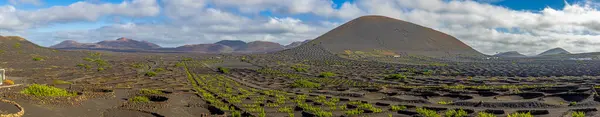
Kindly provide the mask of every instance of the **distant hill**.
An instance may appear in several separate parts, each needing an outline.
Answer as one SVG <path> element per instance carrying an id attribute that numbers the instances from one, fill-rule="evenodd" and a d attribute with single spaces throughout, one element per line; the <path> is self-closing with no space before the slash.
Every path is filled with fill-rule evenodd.
<path id="1" fill-rule="evenodd" d="M 571 54 L 571 53 L 561 48 L 554 48 L 543 52 L 538 55 L 539 56 L 543 56 L 554 55 L 558 55 Z"/>
<path id="2" fill-rule="evenodd" d="M 139 41 L 131 39 L 123 38 L 119 38 L 115 40 L 107 40 L 95 43 L 80 43 L 76 41 L 71 40 L 67 40 L 49 47 L 52 48 L 67 50 L 99 50 L 104 51 L 127 52 L 183 52 L 206 53 L 259 53 L 272 52 L 282 50 L 286 48 L 278 43 L 265 41 L 256 41 L 248 43 L 240 40 L 224 40 L 217 42 L 213 44 L 192 44 L 171 48 L 163 48 L 156 44 L 145 41 Z"/>
<path id="3" fill-rule="evenodd" d="M 499 57 L 527 57 L 527 56 L 520 53 L 516 51 L 511 51 L 507 52 L 499 53 L 492 56 Z"/>
<path id="4" fill-rule="evenodd" d="M 273 42 L 263 41 L 255 41 L 247 43 L 247 47 L 245 48 L 240 49 L 237 51 L 244 53 L 249 53 L 266 52 L 271 52 L 283 50 L 286 49 L 281 44 Z"/>
<path id="5" fill-rule="evenodd" d="M 159 45 L 145 41 L 139 41 L 122 37 L 115 40 L 107 40 L 96 43 L 80 43 L 76 41 L 71 40 L 67 40 L 53 46 L 49 46 L 52 48 L 59 48 L 57 49 L 64 48 L 70 48 L 87 49 L 85 48 L 94 49 L 137 49 L 141 50 L 154 49 L 161 48 Z"/>
<path id="6" fill-rule="evenodd" d="M 481 53 L 473 49 L 459 40 L 451 36 L 433 29 L 425 27 L 419 25 L 404 21 L 383 16 L 363 16 L 352 20 L 322 35 L 309 43 L 319 45 L 329 52 L 338 54 L 350 51 L 366 51 L 381 50 L 385 51 L 389 54 L 406 55 L 416 55 L 436 57 L 475 56 L 486 56 Z"/>
<path id="7" fill-rule="evenodd" d="M 243 41 L 239 40 L 224 40 L 214 43 L 216 44 L 220 44 L 228 46 L 235 50 L 237 50 L 242 49 L 247 47 L 247 43 Z"/>
<path id="8" fill-rule="evenodd" d="M 306 43 L 310 42 L 310 40 L 306 40 L 304 41 L 299 41 L 293 42 L 285 46 L 286 49 L 294 48 Z"/>

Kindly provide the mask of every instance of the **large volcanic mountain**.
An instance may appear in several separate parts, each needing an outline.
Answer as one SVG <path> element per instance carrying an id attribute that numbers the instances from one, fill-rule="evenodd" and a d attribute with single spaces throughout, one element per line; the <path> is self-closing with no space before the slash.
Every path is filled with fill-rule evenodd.
<path id="1" fill-rule="evenodd" d="M 373 51 L 374 49 L 381 50 L 392 51 L 399 55 L 417 55 L 437 57 L 441 57 L 448 56 L 452 57 L 457 56 L 483 56 L 483 54 L 477 51 L 455 38 L 451 36 L 430 28 L 424 27 L 419 25 L 404 21 L 383 16 L 363 16 L 348 22 L 328 32 L 305 45 L 315 44 L 320 46 L 329 52 L 338 54 L 347 51 Z"/>

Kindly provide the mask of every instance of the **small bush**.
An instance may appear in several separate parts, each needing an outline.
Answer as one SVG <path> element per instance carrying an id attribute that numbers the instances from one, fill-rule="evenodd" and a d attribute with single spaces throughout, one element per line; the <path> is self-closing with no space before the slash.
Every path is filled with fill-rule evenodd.
<path id="1" fill-rule="evenodd" d="M 3 81 L 3 84 L 6 85 L 14 85 L 15 84 L 13 80 L 12 80 L 7 79 Z"/>
<path id="2" fill-rule="evenodd" d="M 165 70 L 162 68 L 158 68 L 153 71 L 155 72 L 161 72 Z"/>
<path id="3" fill-rule="evenodd" d="M 392 105 L 391 108 L 392 111 L 395 111 L 404 110 L 408 108 L 405 106 Z"/>
<path id="4" fill-rule="evenodd" d="M 45 85 L 37 84 L 33 84 L 21 91 L 21 93 L 26 94 L 37 96 L 52 97 L 61 97 L 74 96 L 78 95 L 75 93 L 71 93 L 64 89 L 54 87 Z"/>
<path id="5" fill-rule="evenodd" d="M 508 115 L 508 117 L 534 117 L 533 114 L 532 116 L 530 112 L 526 113 L 522 113 L 516 112 L 518 113 L 513 113 Z"/>
<path id="6" fill-rule="evenodd" d="M 585 117 L 586 113 L 585 115 L 585 112 L 580 111 L 576 111 L 571 113 L 571 117 Z"/>
<path id="7" fill-rule="evenodd" d="M 406 79 L 407 77 L 405 75 L 401 74 L 392 74 L 387 76 L 386 75 L 385 79 Z"/>
<path id="8" fill-rule="evenodd" d="M 577 102 L 571 102 L 570 101 L 569 106 L 573 106 L 577 104 Z"/>
<path id="9" fill-rule="evenodd" d="M 158 74 L 156 72 L 150 71 L 148 72 L 147 73 L 146 71 L 145 76 L 152 77 L 156 76 Z"/>
<path id="10" fill-rule="evenodd" d="M 439 101 L 438 104 L 446 105 L 454 103 L 451 101 Z"/>
<path id="11" fill-rule="evenodd" d="M 318 76 L 321 77 L 326 78 L 335 76 L 338 75 L 332 72 L 323 72 Z"/>
<path id="12" fill-rule="evenodd" d="M 497 116 L 491 113 L 481 112 L 480 111 L 477 115 L 477 117 L 497 117 Z"/>
<path id="13" fill-rule="evenodd" d="M 448 117 L 465 117 L 469 114 L 467 112 L 462 109 L 458 110 L 449 110 L 445 112 L 445 116 Z"/>
<path id="14" fill-rule="evenodd" d="M 218 67 L 218 71 L 221 73 L 227 74 L 231 72 L 230 71 L 228 68 L 221 67 Z"/>
<path id="15" fill-rule="evenodd" d="M 39 57 L 33 57 L 33 60 L 36 61 L 40 61 L 45 60 L 43 58 Z"/>
<path id="16" fill-rule="evenodd" d="M 163 92 L 159 90 L 153 89 L 140 89 L 140 94 L 149 95 L 159 94 L 163 94 Z"/>
<path id="17" fill-rule="evenodd" d="M 307 68 L 302 67 L 298 65 L 293 66 L 291 68 L 297 72 L 308 72 Z"/>
<path id="18" fill-rule="evenodd" d="M 100 67 L 96 70 L 99 71 L 104 71 L 105 69 L 106 68 Z"/>
<path id="19" fill-rule="evenodd" d="M 419 115 L 421 115 L 425 117 L 441 117 L 441 115 L 437 114 L 437 112 L 436 111 L 423 108 L 417 108 L 416 110 Z"/>
<path id="20" fill-rule="evenodd" d="M 317 88 L 321 86 L 320 84 L 308 81 L 309 80 L 296 80 L 292 85 L 292 87 L 299 88 Z"/>
<path id="21" fill-rule="evenodd" d="M 129 101 L 136 103 L 145 103 L 150 102 L 150 99 L 148 97 L 144 96 L 136 96 L 134 97 L 129 99 Z"/>
<path id="22" fill-rule="evenodd" d="M 53 84 L 72 84 L 72 83 L 67 81 L 61 80 L 55 79 L 57 80 L 53 80 Z"/>
<path id="23" fill-rule="evenodd" d="M 279 108 L 278 111 L 279 112 L 289 113 L 293 112 L 293 109 L 290 107 L 281 107 L 283 108 Z"/>

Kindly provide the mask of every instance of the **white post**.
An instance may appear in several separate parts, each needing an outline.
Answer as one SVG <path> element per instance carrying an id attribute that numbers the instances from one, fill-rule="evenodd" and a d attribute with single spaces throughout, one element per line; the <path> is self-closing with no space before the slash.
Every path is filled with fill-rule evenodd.
<path id="1" fill-rule="evenodd" d="M 3 85 L 3 83 L 6 77 L 5 76 L 5 70 L 4 69 L 0 69 L 0 75 L 2 82 L 1 80 L 0 85 Z"/>

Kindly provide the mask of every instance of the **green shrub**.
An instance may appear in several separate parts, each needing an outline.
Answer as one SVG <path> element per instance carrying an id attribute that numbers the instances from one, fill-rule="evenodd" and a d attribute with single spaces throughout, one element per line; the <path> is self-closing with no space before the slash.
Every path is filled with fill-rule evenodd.
<path id="1" fill-rule="evenodd" d="M 140 94 L 149 95 L 159 94 L 163 94 L 163 92 L 159 90 L 153 89 L 140 89 L 139 92 Z"/>
<path id="2" fill-rule="evenodd" d="M 385 79 L 406 79 L 407 77 L 403 74 L 393 74 L 386 76 Z"/>
<path id="3" fill-rule="evenodd" d="M 448 117 L 465 117 L 469 114 L 467 112 L 462 109 L 458 110 L 451 109 L 453 110 L 449 110 L 445 112 L 445 116 Z"/>
<path id="4" fill-rule="evenodd" d="M 571 102 L 570 101 L 569 106 L 573 106 L 577 104 L 577 102 Z"/>
<path id="5" fill-rule="evenodd" d="M 291 68 L 297 72 L 308 72 L 307 68 L 303 67 L 300 65 L 295 65 L 291 67 Z"/>
<path id="6" fill-rule="evenodd" d="M 45 85 L 37 84 L 33 84 L 21 91 L 21 93 L 26 94 L 37 96 L 52 97 L 62 97 L 75 96 L 78 94 L 74 93 L 71 93 L 64 89 L 54 87 Z"/>
<path id="7" fill-rule="evenodd" d="M 165 70 L 162 68 L 158 68 L 153 71 L 155 72 L 161 72 Z"/>
<path id="8" fill-rule="evenodd" d="M 100 67 L 96 70 L 99 71 L 104 71 L 105 69 L 106 68 Z"/>
<path id="9" fill-rule="evenodd" d="M 396 105 L 392 105 L 391 108 L 392 111 L 396 111 L 403 110 L 407 109 L 407 107 L 402 105 L 400 106 Z"/>
<path id="10" fill-rule="evenodd" d="M 239 111 L 234 110 L 232 111 L 231 112 L 231 117 L 242 117 L 242 113 Z"/>
<path id="11" fill-rule="evenodd" d="M 586 113 L 585 115 L 585 112 L 580 111 L 576 111 L 571 113 L 571 117 L 585 117 Z"/>
<path id="12" fill-rule="evenodd" d="M 156 72 L 150 71 L 148 72 L 147 73 L 146 71 L 145 76 L 152 77 L 156 76 L 158 74 Z"/>
<path id="13" fill-rule="evenodd" d="M 183 62 L 179 62 L 175 64 L 175 67 L 180 67 L 184 66 L 184 63 Z"/>
<path id="14" fill-rule="evenodd" d="M 43 58 L 39 57 L 33 57 L 33 61 L 40 61 L 45 60 Z"/>
<path id="15" fill-rule="evenodd" d="M 144 96 L 136 96 L 134 97 L 129 99 L 129 101 L 137 103 L 145 103 L 150 102 L 150 99 L 148 97 Z"/>
<path id="16" fill-rule="evenodd" d="M 530 112 L 524 113 L 516 112 L 518 113 L 513 113 L 508 115 L 508 117 L 534 117 L 533 114 L 532 116 Z"/>
<path id="17" fill-rule="evenodd" d="M 491 113 L 481 112 L 480 111 L 477 115 L 477 117 L 497 117 L 497 116 Z"/>
<path id="18" fill-rule="evenodd" d="M 451 101 L 439 101 L 438 104 L 446 105 L 454 103 Z"/>
<path id="19" fill-rule="evenodd" d="M 17 48 L 21 48 L 21 43 L 17 43 L 19 42 L 15 43 L 13 47 L 19 49 Z"/>
<path id="20" fill-rule="evenodd" d="M 290 113 L 294 111 L 293 110 L 291 107 L 282 107 L 278 109 L 278 112 Z"/>
<path id="21" fill-rule="evenodd" d="M 316 116 L 317 117 L 332 117 L 333 115 L 333 113 L 332 112 L 322 111 L 318 111 L 314 113 Z"/>
<path id="22" fill-rule="evenodd" d="M 319 76 L 319 77 L 323 77 L 324 78 L 336 76 L 338 74 L 336 74 L 332 72 L 322 72 Z"/>
<path id="23" fill-rule="evenodd" d="M 230 71 L 228 68 L 221 67 L 218 67 L 218 71 L 221 73 L 227 74 L 231 72 Z"/>
<path id="24" fill-rule="evenodd" d="M 72 83 L 67 81 L 61 80 L 55 79 L 57 80 L 53 80 L 53 84 L 72 84 Z"/>
<path id="25" fill-rule="evenodd" d="M 292 87 L 299 88 L 319 88 L 321 85 L 317 83 L 311 82 L 307 80 L 301 79 L 303 80 L 295 80 L 293 84 L 292 83 Z"/>
<path id="26" fill-rule="evenodd" d="M 441 115 L 437 114 L 437 112 L 436 111 L 423 108 L 417 108 L 416 110 L 419 115 L 426 117 L 441 117 Z"/>

